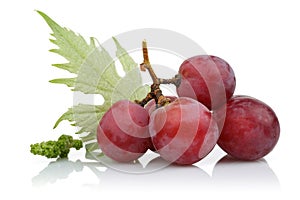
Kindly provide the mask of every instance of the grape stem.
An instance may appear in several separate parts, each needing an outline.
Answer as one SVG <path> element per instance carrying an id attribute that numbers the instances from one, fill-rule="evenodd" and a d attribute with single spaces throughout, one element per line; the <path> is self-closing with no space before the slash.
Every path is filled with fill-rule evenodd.
<path id="1" fill-rule="evenodd" d="M 149 59 L 148 52 L 147 43 L 145 40 L 142 42 L 143 54 L 144 62 L 140 64 L 140 67 L 141 71 L 146 71 L 146 69 L 148 70 L 154 84 L 174 84 L 178 88 L 181 82 L 181 78 L 180 74 L 176 74 L 173 78 L 169 79 L 158 78 L 155 73 L 152 67 L 151 66 Z"/>
<path id="2" fill-rule="evenodd" d="M 172 84 L 176 86 L 176 87 L 180 87 L 179 86 L 181 83 L 181 76 L 180 74 L 176 74 L 173 78 L 169 79 L 165 79 L 161 78 L 158 79 L 160 84 Z"/>
<path id="3" fill-rule="evenodd" d="M 141 71 L 146 71 L 146 69 L 147 69 L 152 79 L 154 85 L 155 84 L 160 84 L 159 81 L 159 80 L 156 75 L 150 63 L 148 53 L 147 42 L 144 40 L 143 39 L 142 46 L 143 52 L 143 56 L 144 60 L 143 63 L 140 64 L 140 67 Z"/>
<path id="4" fill-rule="evenodd" d="M 153 83 L 151 86 L 151 90 L 143 100 L 135 100 L 135 102 L 143 107 L 151 100 L 154 99 L 158 107 L 159 106 L 164 106 L 170 103 L 170 99 L 165 97 L 162 93 L 161 89 L 160 88 L 160 84 L 166 84 L 170 79 L 158 79 L 150 63 L 148 53 L 147 43 L 144 39 L 142 43 L 143 55 L 143 59 L 144 59 L 143 63 L 140 64 L 140 70 L 142 71 L 146 71 L 147 69 L 152 79 Z"/>

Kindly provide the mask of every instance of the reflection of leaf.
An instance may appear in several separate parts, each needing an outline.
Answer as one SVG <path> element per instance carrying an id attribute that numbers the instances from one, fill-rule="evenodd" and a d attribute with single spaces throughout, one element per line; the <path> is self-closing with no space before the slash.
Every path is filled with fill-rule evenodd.
<path id="1" fill-rule="evenodd" d="M 64 158 L 62 159 L 60 158 L 55 161 L 50 162 L 46 168 L 42 170 L 39 174 L 32 178 L 32 184 L 35 186 L 43 186 L 49 183 L 54 183 L 59 180 L 61 179 L 65 179 L 74 171 L 82 171 L 83 167 L 82 163 L 79 161 L 74 162 Z"/>
<path id="2" fill-rule="evenodd" d="M 62 78 L 51 80 L 52 83 L 64 84 L 69 87 L 74 91 L 79 91 L 88 94 L 102 95 L 105 102 L 101 105 L 92 105 L 80 104 L 68 109 L 57 121 L 54 126 L 55 129 L 61 121 L 67 120 L 73 125 L 80 127 L 80 130 L 76 133 L 87 133 L 82 139 L 87 142 L 95 141 L 96 137 L 96 132 L 99 121 L 103 115 L 111 106 L 115 102 L 122 99 L 141 99 L 148 93 L 148 87 L 142 86 L 142 80 L 137 65 L 115 38 L 113 38 L 117 49 L 116 56 L 122 65 L 125 75 L 123 78 L 118 75 L 113 58 L 110 55 L 104 48 L 96 44 L 96 38 L 90 38 L 90 43 L 88 44 L 83 37 L 66 28 L 63 28 L 42 12 L 38 11 L 53 31 L 52 35 L 55 39 L 49 40 L 59 48 L 50 50 L 50 51 L 58 54 L 64 57 L 69 62 L 60 64 L 53 64 L 53 66 L 64 69 L 76 75 L 72 78 Z"/>

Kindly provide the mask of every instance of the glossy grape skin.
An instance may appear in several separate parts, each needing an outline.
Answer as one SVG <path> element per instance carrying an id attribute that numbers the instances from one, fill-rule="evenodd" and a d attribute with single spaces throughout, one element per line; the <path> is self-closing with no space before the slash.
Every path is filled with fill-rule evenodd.
<path id="1" fill-rule="evenodd" d="M 100 121 L 97 131 L 97 139 L 100 147 L 103 153 L 107 156 L 111 158 L 116 161 L 123 162 L 127 162 L 135 160 L 144 154 L 147 150 L 151 144 L 151 141 L 148 129 L 149 119 L 148 112 L 144 108 L 139 105 L 134 103 L 127 100 L 121 100 L 112 105 L 112 106 L 104 115 Z"/>
<path id="2" fill-rule="evenodd" d="M 157 109 L 157 107 L 154 99 L 150 100 L 145 106 L 145 108 L 149 114 L 150 116 L 151 114 L 151 113 Z M 171 100 L 172 103 L 174 101 L 178 98 L 175 96 L 165 96 Z M 150 150 L 155 152 L 156 150 L 153 144 L 152 145 L 152 141 L 151 140 L 151 145 L 149 147 Z"/>
<path id="3" fill-rule="evenodd" d="M 212 117 L 211 113 L 204 105 L 193 99 L 186 97 L 181 97 L 173 102 L 163 107 L 157 109 L 150 115 L 149 129 L 153 144 L 155 148 L 162 158 L 172 163 L 183 165 L 189 165 L 197 162 L 206 156 L 213 148 L 216 144 L 219 134 L 216 122 Z"/>
<path id="4" fill-rule="evenodd" d="M 197 100 L 203 104 L 208 108 L 213 110 L 226 103 L 232 96 L 235 90 L 236 82 L 234 71 L 226 61 L 218 57 L 209 55 L 199 55 L 190 58 L 184 61 L 181 65 L 179 69 L 179 73 L 181 76 L 181 83 L 177 88 L 177 92 L 180 97 L 189 97 Z"/>
<path id="5" fill-rule="evenodd" d="M 270 153 L 277 143 L 280 133 L 280 127 L 278 119 L 274 111 L 266 104 L 254 98 L 246 96 L 235 96 L 228 101 L 224 126 L 217 144 L 226 152 L 230 155 L 238 159 L 245 160 L 256 160 L 261 158 Z"/>

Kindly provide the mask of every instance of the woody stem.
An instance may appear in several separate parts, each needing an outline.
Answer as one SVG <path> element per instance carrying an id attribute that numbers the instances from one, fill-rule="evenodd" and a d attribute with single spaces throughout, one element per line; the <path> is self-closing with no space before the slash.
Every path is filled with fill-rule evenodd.
<path id="1" fill-rule="evenodd" d="M 158 79 L 152 67 L 151 66 L 149 59 L 147 45 L 146 41 L 145 40 L 142 42 L 143 54 L 143 58 L 144 60 L 142 64 L 140 64 L 140 67 L 141 71 L 146 71 L 147 69 L 152 79 L 153 83 L 151 86 L 151 90 L 144 99 L 140 101 L 138 100 L 134 101 L 137 103 L 142 106 L 146 105 L 150 100 L 155 99 L 157 105 L 158 104 L 159 106 L 163 106 L 169 103 L 170 101 L 170 99 L 166 98 L 162 93 L 159 86 L 161 85 L 160 80 L 165 80 L 163 79 Z"/>

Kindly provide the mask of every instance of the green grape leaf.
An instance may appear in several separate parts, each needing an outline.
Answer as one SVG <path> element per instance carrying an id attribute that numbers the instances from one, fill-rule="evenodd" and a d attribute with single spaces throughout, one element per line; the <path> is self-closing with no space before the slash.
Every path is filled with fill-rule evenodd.
<path id="1" fill-rule="evenodd" d="M 91 37 L 89 43 L 80 35 L 67 28 L 62 27 L 41 11 L 36 11 L 42 16 L 53 32 L 51 35 L 55 38 L 49 40 L 59 48 L 49 50 L 65 58 L 69 62 L 57 64 L 53 64 L 53 66 L 70 72 L 76 76 L 69 78 L 59 78 L 49 81 L 52 83 L 59 84 L 63 84 L 71 88 L 72 91 L 79 91 L 85 94 L 103 95 L 104 101 L 103 105 L 98 105 L 78 104 L 68 109 L 55 123 L 54 129 L 63 121 L 69 121 L 71 125 L 79 127 L 77 134 L 81 134 L 82 141 L 89 143 L 86 147 L 88 151 L 94 151 L 99 146 L 95 143 L 98 124 L 104 114 L 111 106 L 115 102 L 122 99 L 128 99 L 132 100 L 144 98 L 149 90 L 149 86 L 143 86 L 140 72 L 138 66 L 126 51 L 114 37 L 113 40 L 116 46 L 116 57 L 120 62 L 125 73 L 124 77 L 119 76 L 117 72 L 114 60 L 108 52 L 99 44 L 95 38 Z"/>
<path id="2" fill-rule="evenodd" d="M 125 72 L 127 72 L 131 71 L 131 70 L 136 68 L 137 64 L 138 63 L 135 63 L 133 59 L 130 57 L 126 51 L 120 44 L 114 36 L 113 39 L 117 47 L 117 51 L 116 54 L 123 67 Z"/>
<path id="3" fill-rule="evenodd" d="M 67 59 L 70 63 L 58 64 L 53 64 L 53 66 L 66 70 L 72 73 L 77 73 L 81 65 L 85 60 L 88 55 L 96 48 L 94 43 L 88 44 L 82 36 L 76 34 L 71 30 L 64 28 L 59 25 L 48 16 L 44 13 L 40 11 L 36 11 L 41 15 L 52 30 L 54 34 L 50 34 L 56 39 L 51 39 L 49 40 L 60 48 L 56 49 L 51 49 L 50 51 L 58 54 L 62 56 Z"/>
<path id="4" fill-rule="evenodd" d="M 76 79 L 74 78 L 57 78 L 59 79 L 55 79 L 48 81 L 52 83 L 63 84 L 67 85 L 69 87 L 73 87 L 75 83 Z"/>

